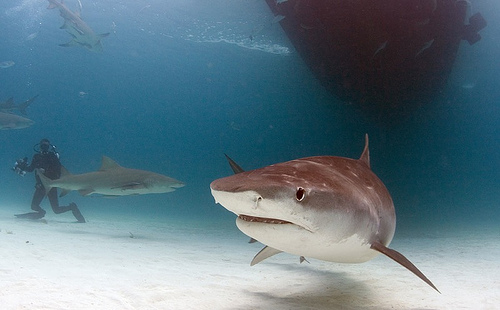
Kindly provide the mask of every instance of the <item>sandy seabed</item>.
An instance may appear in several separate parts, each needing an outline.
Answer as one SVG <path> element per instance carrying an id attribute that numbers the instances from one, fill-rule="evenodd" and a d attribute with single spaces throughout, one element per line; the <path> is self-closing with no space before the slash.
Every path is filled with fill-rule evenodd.
<path id="1" fill-rule="evenodd" d="M 87 217 L 89 223 L 77 224 L 69 213 L 57 216 L 49 211 L 44 221 L 15 220 L 10 209 L 0 209 L 0 309 L 271 309 L 275 310 L 288 309 L 500 309 L 500 227 L 473 227 L 429 233 L 397 234 L 390 247 L 403 253 L 429 277 L 440 290 L 442 294 L 436 292 L 408 271 L 386 257 L 380 256 L 367 263 L 352 265 L 331 263 L 310 259 L 310 264 L 300 263 L 298 257 L 282 253 L 252 267 L 248 264 L 263 245 L 247 244 L 248 238 L 238 231 L 233 222 L 208 222 L 176 219 L 165 222 L 154 219 Z"/>

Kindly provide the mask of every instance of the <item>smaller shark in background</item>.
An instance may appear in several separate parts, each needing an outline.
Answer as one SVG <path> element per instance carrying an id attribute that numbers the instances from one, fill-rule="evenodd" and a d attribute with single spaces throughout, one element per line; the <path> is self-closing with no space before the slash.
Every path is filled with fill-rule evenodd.
<path id="1" fill-rule="evenodd" d="M 37 95 L 30 99 L 20 104 L 16 105 L 15 105 L 12 97 L 10 98 L 5 102 L 4 103 L 0 103 L 0 111 L 3 112 L 12 112 L 16 110 L 20 112 L 21 114 L 26 115 L 26 108 L 39 96 Z"/>
<path id="2" fill-rule="evenodd" d="M 110 33 L 97 34 L 80 18 L 80 13 L 71 11 L 63 2 L 59 2 L 55 0 L 48 0 L 49 4 L 48 9 L 59 9 L 61 15 L 64 19 L 64 24 L 60 28 L 66 30 L 73 38 L 70 42 L 59 45 L 65 47 L 76 46 L 80 46 L 94 52 L 102 52 L 102 48 L 101 39 L 108 36 Z M 81 4 L 79 1 L 79 6 L 81 10 Z"/>
<path id="3" fill-rule="evenodd" d="M 126 168 L 121 166 L 108 157 L 103 156 L 101 168 L 97 171 L 88 173 L 78 174 L 71 174 L 63 167 L 61 177 L 58 179 L 52 180 L 46 177 L 41 173 L 37 173 L 47 191 L 54 187 L 61 188 L 61 197 L 73 190 L 77 190 L 81 195 L 85 196 L 93 194 L 101 194 L 105 196 L 120 196 L 171 192 L 186 185 L 182 182 L 160 174 L 148 171 L 135 169 Z"/>
<path id="4" fill-rule="evenodd" d="M 29 127 L 35 123 L 31 120 L 20 116 L 15 114 L 0 112 L 0 130 L 15 129 L 21 129 Z"/>

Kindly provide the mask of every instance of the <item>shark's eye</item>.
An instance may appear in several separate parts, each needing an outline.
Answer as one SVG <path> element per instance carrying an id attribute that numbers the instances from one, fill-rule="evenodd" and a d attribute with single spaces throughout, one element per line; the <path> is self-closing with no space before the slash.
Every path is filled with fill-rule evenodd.
<path id="1" fill-rule="evenodd" d="M 305 191 L 302 187 L 298 187 L 296 193 L 296 197 L 297 201 L 302 201 L 305 197 L 306 192 Z"/>

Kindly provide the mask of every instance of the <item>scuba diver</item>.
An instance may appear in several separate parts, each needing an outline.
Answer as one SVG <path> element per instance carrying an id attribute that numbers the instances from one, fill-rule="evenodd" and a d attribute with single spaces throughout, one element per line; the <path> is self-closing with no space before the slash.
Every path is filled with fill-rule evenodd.
<path id="1" fill-rule="evenodd" d="M 49 140 L 44 138 L 34 146 L 35 153 L 29 166 L 26 158 L 18 160 L 12 169 L 21 176 L 24 176 L 26 172 L 32 172 L 36 169 L 35 174 L 36 180 L 35 191 L 30 208 L 36 212 L 32 212 L 14 215 L 19 218 L 34 219 L 42 219 L 47 212 L 39 206 L 45 196 L 48 196 L 52 209 L 55 214 L 65 213 L 63 212 L 71 211 L 79 223 L 85 223 L 85 220 L 75 203 L 70 203 L 69 206 L 59 206 L 57 188 L 52 188 L 47 193 L 37 173 L 42 173 L 47 177 L 52 180 L 60 178 L 62 165 L 60 162 L 58 153 L 55 146 L 51 144 Z"/>

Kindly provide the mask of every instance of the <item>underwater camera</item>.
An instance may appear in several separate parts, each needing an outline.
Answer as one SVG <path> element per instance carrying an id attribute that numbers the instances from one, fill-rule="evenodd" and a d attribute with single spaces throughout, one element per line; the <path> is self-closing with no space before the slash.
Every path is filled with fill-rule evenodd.
<path id="1" fill-rule="evenodd" d="M 21 176 L 24 176 L 26 173 L 25 169 L 27 168 L 27 157 L 24 157 L 26 158 L 16 160 L 15 164 L 14 165 L 11 169 L 16 173 Z"/>

